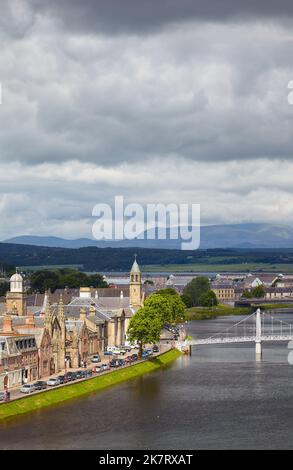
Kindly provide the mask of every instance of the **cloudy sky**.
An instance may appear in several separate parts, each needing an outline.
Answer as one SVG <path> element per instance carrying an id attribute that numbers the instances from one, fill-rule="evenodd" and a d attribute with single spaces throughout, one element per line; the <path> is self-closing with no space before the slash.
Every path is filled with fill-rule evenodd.
<path id="1" fill-rule="evenodd" d="M 124 195 L 126 202 L 153 203 L 200 203 L 203 224 L 254 222 L 293 223 L 293 106 L 288 104 L 288 82 L 293 79 L 293 1 L 174 0 L 1 0 L 0 31 L 0 80 L 2 84 L 2 103 L 0 107 L 0 239 L 23 234 L 54 235 L 72 238 L 91 235 L 93 206 L 100 202 L 112 203 L 115 195 Z"/>

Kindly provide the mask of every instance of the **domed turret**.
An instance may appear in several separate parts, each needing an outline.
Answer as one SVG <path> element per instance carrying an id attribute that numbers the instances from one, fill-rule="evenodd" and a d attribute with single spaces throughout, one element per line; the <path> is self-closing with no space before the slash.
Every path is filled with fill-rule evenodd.
<path id="1" fill-rule="evenodd" d="M 22 276 L 18 273 L 15 273 L 10 279 L 10 292 L 13 293 L 22 293 L 24 292 L 23 285 L 23 280 Z"/>

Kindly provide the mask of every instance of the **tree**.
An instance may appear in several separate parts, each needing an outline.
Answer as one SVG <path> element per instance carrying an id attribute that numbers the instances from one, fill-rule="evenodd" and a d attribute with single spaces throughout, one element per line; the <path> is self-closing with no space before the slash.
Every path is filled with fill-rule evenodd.
<path id="1" fill-rule="evenodd" d="M 245 289 L 242 294 L 242 297 L 246 298 L 249 299 L 247 298 L 252 298 L 252 292 L 247 289 Z"/>
<path id="2" fill-rule="evenodd" d="M 101 274 L 97 273 L 92 275 L 87 276 L 86 285 L 85 287 L 104 288 L 108 287 L 108 285 Z"/>
<path id="3" fill-rule="evenodd" d="M 191 308 L 193 305 L 193 303 L 191 295 L 188 293 L 184 293 L 181 295 L 181 299 L 184 303 L 186 307 L 187 308 Z"/>
<path id="4" fill-rule="evenodd" d="M 166 296 L 156 293 L 155 293 L 146 298 L 144 305 L 146 307 L 150 307 L 150 309 L 154 312 L 156 316 L 161 318 L 162 326 L 163 324 L 172 322 L 172 309 L 171 304 Z"/>
<path id="5" fill-rule="evenodd" d="M 59 284 L 59 277 L 57 273 L 52 271 L 41 270 L 41 271 L 34 272 L 31 277 L 31 288 L 33 291 L 37 291 L 41 293 L 44 293 L 46 289 L 47 290 L 49 289 L 53 292 L 58 288 Z"/>
<path id="6" fill-rule="evenodd" d="M 199 306 L 200 304 L 200 299 L 201 295 L 207 293 L 210 289 L 210 285 L 208 277 L 200 276 L 199 277 L 192 279 L 185 287 L 183 291 L 183 295 L 189 297 L 185 297 L 191 299 L 192 303 L 192 306 Z"/>
<path id="7" fill-rule="evenodd" d="M 161 332 L 163 325 L 161 316 L 156 314 L 152 307 L 144 306 L 138 310 L 130 320 L 128 330 L 127 332 L 128 338 L 131 342 L 137 341 L 139 344 L 139 355 L 141 358 L 143 346 L 146 344 L 153 344 L 159 341 Z"/>
<path id="8" fill-rule="evenodd" d="M 0 284 L 0 296 L 5 296 L 7 292 L 8 292 L 10 288 L 10 284 L 7 282 L 3 282 L 1 283 Z"/>
<path id="9" fill-rule="evenodd" d="M 251 291 L 252 297 L 261 298 L 265 297 L 265 289 L 263 285 L 258 285 Z"/>
<path id="10" fill-rule="evenodd" d="M 211 290 L 210 290 L 201 295 L 199 301 L 200 305 L 206 307 L 212 307 L 217 305 L 218 304 L 218 300 L 215 293 Z"/>
<path id="11" fill-rule="evenodd" d="M 55 271 L 43 270 L 34 272 L 31 277 L 31 291 L 38 291 L 43 293 L 45 290 L 49 289 L 53 292 L 58 288 L 62 289 L 66 287 L 72 288 L 89 287 L 99 288 L 100 287 L 107 287 L 108 285 L 104 280 L 102 274 L 96 273 L 91 275 L 87 275 L 84 273 L 74 269 L 70 268 L 63 268 Z"/>
<path id="12" fill-rule="evenodd" d="M 186 308 L 184 303 L 179 295 L 176 292 L 176 295 L 171 294 L 170 296 L 169 294 L 168 300 L 171 306 L 172 314 L 172 322 L 175 323 L 183 322 L 185 319 L 185 312 Z"/>
<path id="13" fill-rule="evenodd" d="M 156 293 L 157 294 L 165 295 L 169 296 L 170 295 L 174 296 L 178 295 L 178 294 L 174 288 L 168 287 L 167 288 L 158 290 Z"/>

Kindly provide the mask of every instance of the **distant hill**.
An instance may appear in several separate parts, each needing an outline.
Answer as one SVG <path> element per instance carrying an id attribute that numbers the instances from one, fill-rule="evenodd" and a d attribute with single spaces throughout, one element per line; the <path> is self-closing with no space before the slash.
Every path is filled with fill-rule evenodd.
<path id="1" fill-rule="evenodd" d="M 100 248 L 96 247 L 70 248 L 50 247 L 5 243 L 0 243 L 0 266 L 4 264 L 21 267 L 77 266 L 86 271 L 128 271 L 132 263 L 135 252 L 141 266 L 152 265 L 161 265 L 163 272 L 168 266 L 181 265 L 186 266 L 186 271 L 190 270 L 192 264 L 203 265 L 206 271 L 213 271 L 214 266 L 226 265 L 226 270 L 228 265 L 241 265 L 240 270 L 248 271 L 259 262 L 262 270 L 266 264 L 269 267 L 285 264 L 293 264 L 293 249 L 238 249 L 234 248 L 227 249 L 221 248 L 215 249 L 186 251 L 173 249 L 118 248 Z M 278 269 L 282 272 L 282 267 Z"/>
<path id="2" fill-rule="evenodd" d="M 293 228 L 281 225 L 261 224 L 251 224 L 214 225 L 201 227 L 201 249 L 236 248 L 250 249 L 259 248 L 293 248 Z M 57 237 L 45 236 L 20 236 L 3 241 L 6 243 L 50 247 L 61 248 L 74 248 L 95 247 L 104 248 L 109 247 L 116 248 L 120 247 L 127 248 L 135 247 L 139 248 L 162 249 L 180 249 L 182 239 L 174 240 L 170 240 L 170 232 L 168 228 L 167 233 L 167 240 L 147 240 L 147 232 L 144 233 L 144 239 L 125 240 L 117 241 L 99 241 L 88 238 L 82 238 L 71 240 Z"/>

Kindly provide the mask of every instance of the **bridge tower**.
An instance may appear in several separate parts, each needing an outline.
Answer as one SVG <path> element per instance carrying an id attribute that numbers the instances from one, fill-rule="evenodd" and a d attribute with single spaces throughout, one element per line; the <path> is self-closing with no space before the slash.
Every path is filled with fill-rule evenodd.
<path id="1" fill-rule="evenodd" d="M 261 312 L 259 308 L 258 307 L 256 314 L 256 327 L 255 344 L 256 360 L 259 361 L 261 360 L 262 354 L 262 347 L 261 338 L 262 334 L 261 327 Z"/>

